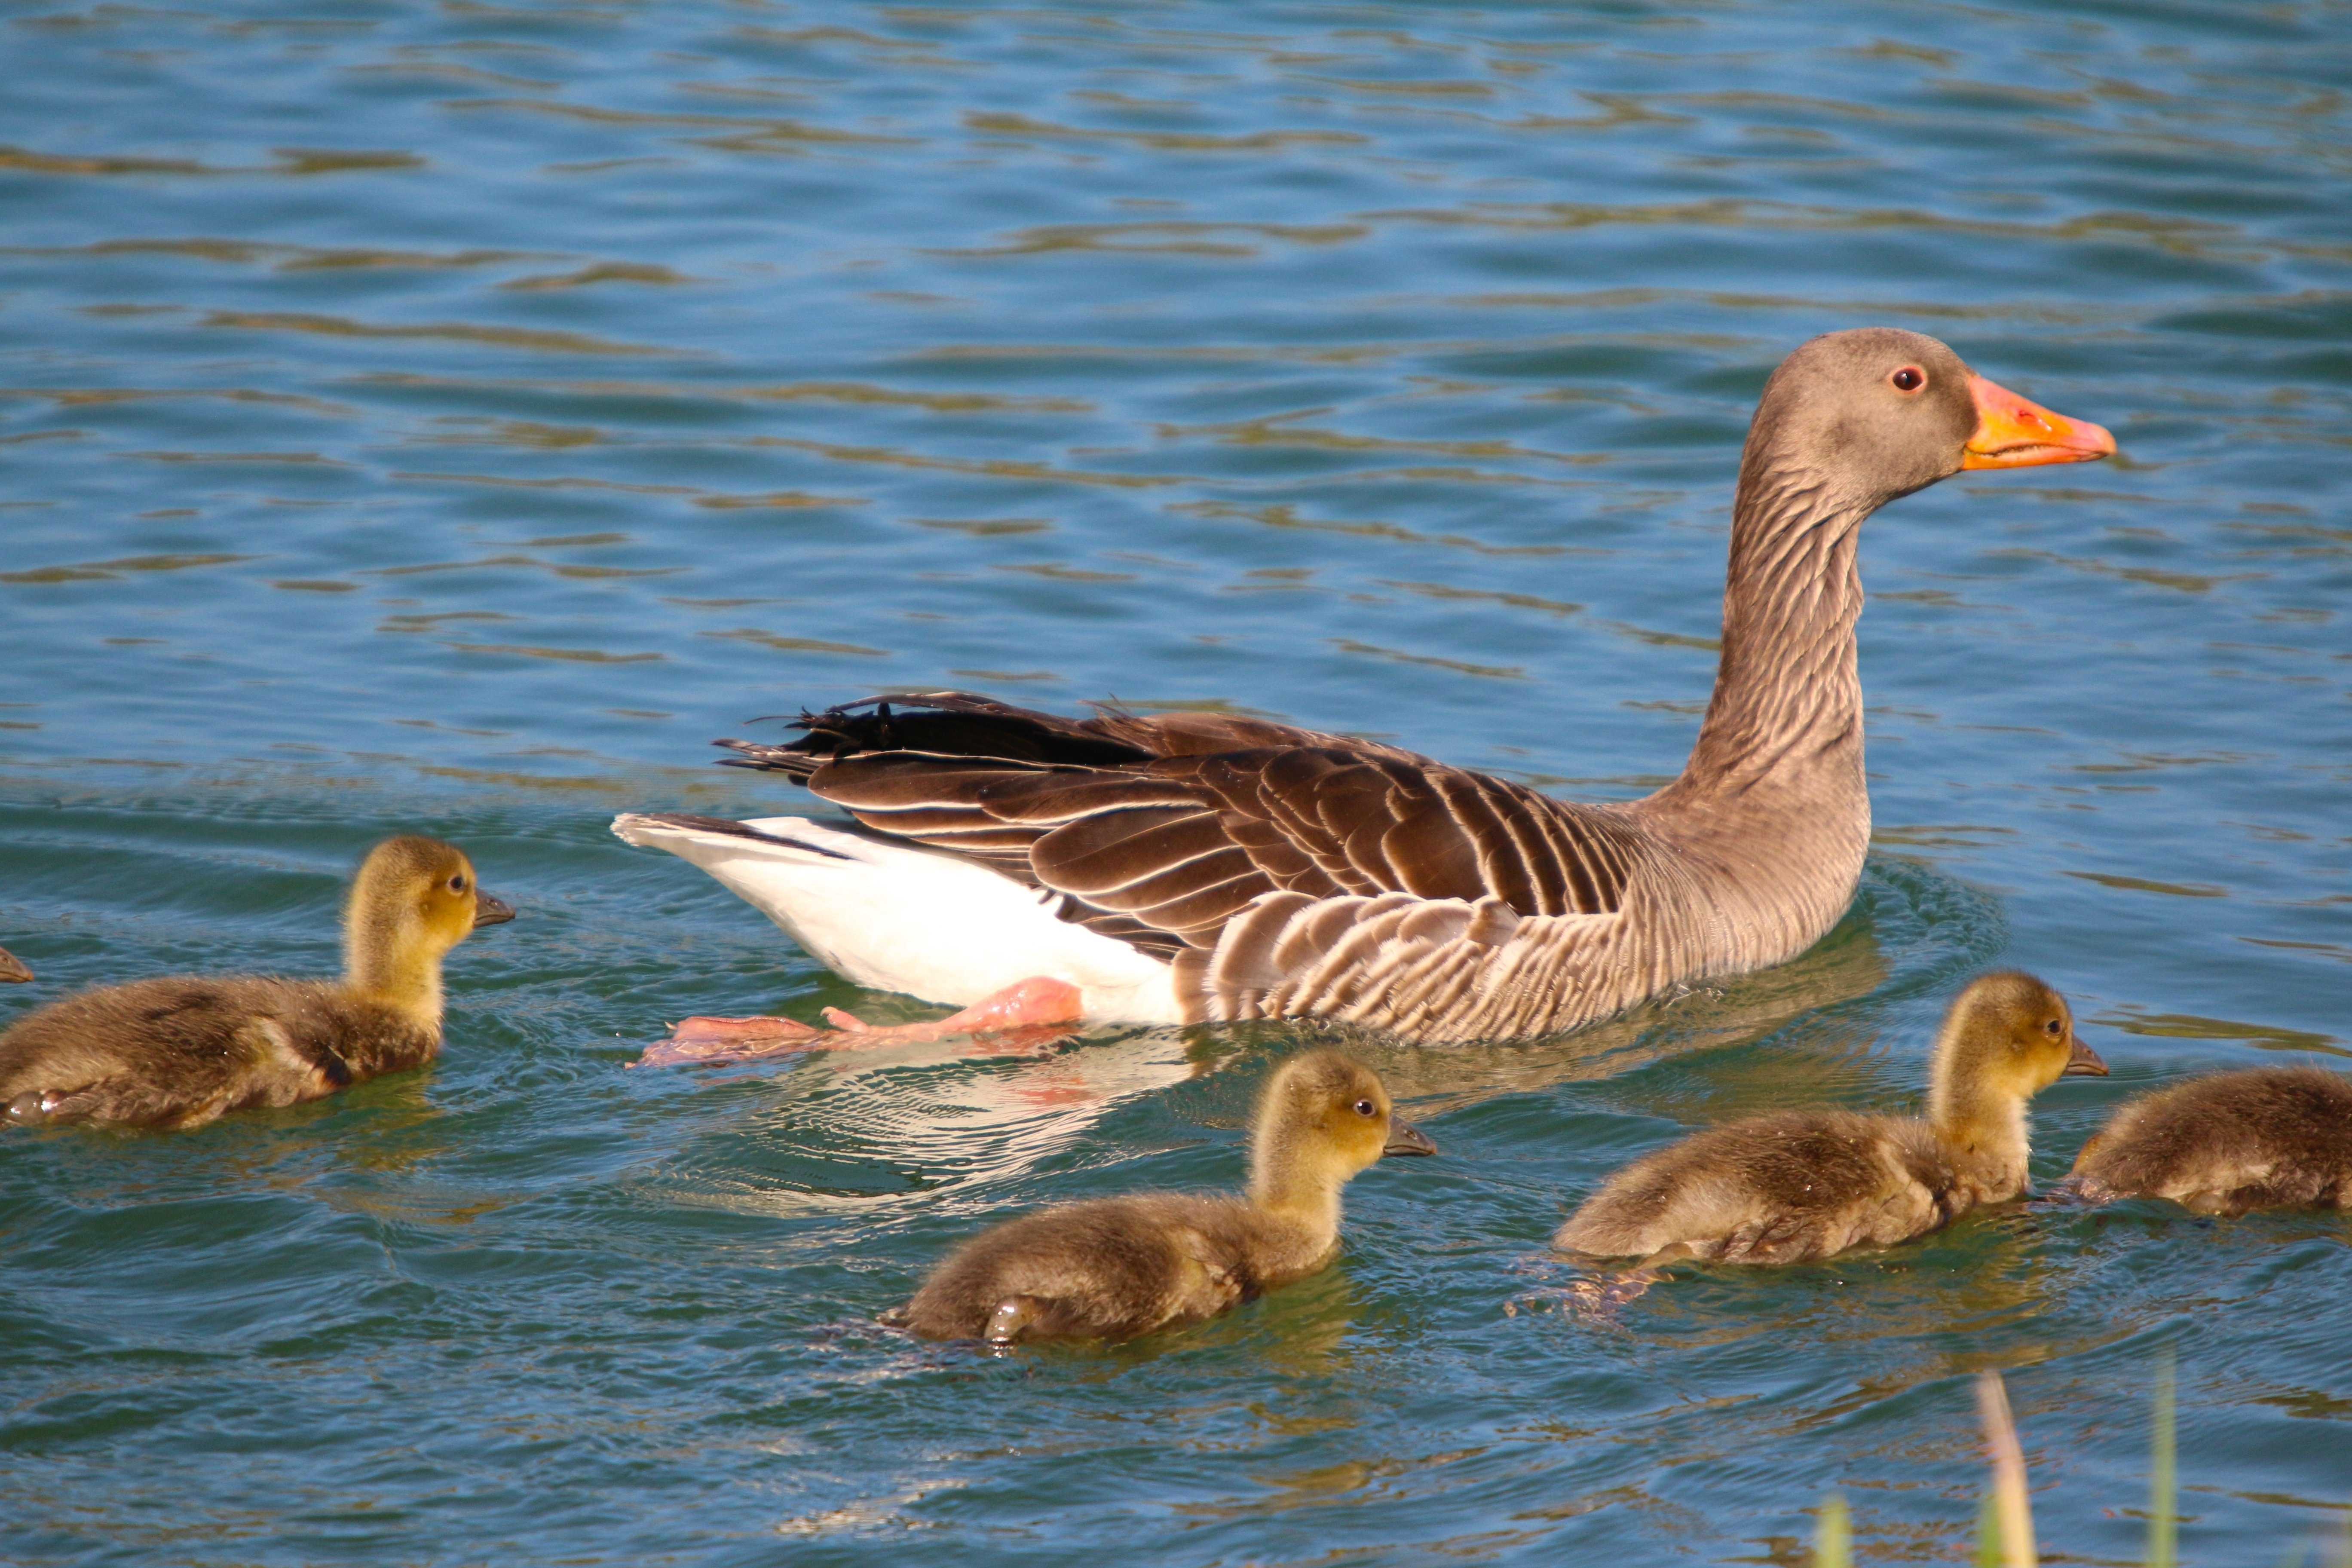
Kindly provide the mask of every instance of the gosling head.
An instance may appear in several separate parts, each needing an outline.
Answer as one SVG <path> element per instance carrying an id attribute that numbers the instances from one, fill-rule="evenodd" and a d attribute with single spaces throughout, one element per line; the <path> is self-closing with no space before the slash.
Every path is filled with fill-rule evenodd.
<path id="1" fill-rule="evenodd" d="M 2017 972 L 1996 972 L 1977 977 L 1961 992 L 1948 1009 L 1937 1047 L 1934 1089 L 1939 1114 L 1965 1100 L 2023 1101 L 2063 1075 L 2106 1076 L 2104 1061 L 2074 1035 L 2071 1010 L 2063 998 L 2040 979 Z"/>
<path id="2" fill-rule="evenodd" d="M 513 920 L 512 906 L 479 889 L 472 863 L 463 852 L 445 841 L 420 836 L 401 836 L 379 843 L 362 864 L 347 901 L 345 924 L 346 979 L 355 986 L 415 1010 L 439 1011 L 439 964 L 444 955 L 476 928 Z"/>
<path id="3" fill-rule="evenodd" d="M 1253 1192 L 1267 1202 L 1290 1194 L 1332 1194 L 1351 1176 L 1387 1155 L 1433 1155 L 1438 1148 L 1423 1131 L 1393 1118 L 1390 1097 L 1376 1074 L 1362 1064 L 1337 1051 L 1318 1050 L 1289 1058 L 1269 1080 L 1259 1100 L 1253 1149 Z"/>

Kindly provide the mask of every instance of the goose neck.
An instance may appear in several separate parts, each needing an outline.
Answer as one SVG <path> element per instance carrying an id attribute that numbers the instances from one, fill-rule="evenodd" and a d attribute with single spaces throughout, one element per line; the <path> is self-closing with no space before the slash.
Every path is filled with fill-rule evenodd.
<path id="1" fill-rule="evenodd" d="M 1929 1120 L 1937 1138 L 1957 1163 L 1975 1176 L 1990 1196 L 2008 1196 L 2023 1188 L 2030 1152 L 2030 1122 L 2023 1097 L 1983 1085 L 1967 1086 L 1940 1072 L 1930 1090 Z"/>
<path id="2" fill-rule="evenodd" d="M 1282 1157 L 1287 1152 L 1280 1146 L 1259 1153 L 1249 1189 L 1250 1202 L 1259 1210 L 1286 1218 L 1301 1226 L 1318 1247 L 1326 1247 L 1338 1237 L 1341 1217 L 1340 1179 L 1308 1163 Z"/>
<path id="3" fill-rule="evenodd" d="M 399 920 L 394 911 L 365 909 L 354 901 L 346 932 L 344 983 L 351 989 L 396 1009 L 428 1029 L 437 1030 L 443 1009 L 440 955 L 431 948 L 424 932 Z"/>
<path id="4" fill-rule="evenodd" d="M 1839 495 L 1819 472 L 1768 451 L 1749 454 L 1736 498 L 1724 610 L 1723 637 L 1716 687 L 1683 782 L 1688 786 L 1741 789 L 1773 782 L 1800 783 L 1826 768 L 1859 780 L 1863 739 L 1862 699 L 1856 662 L 1855 628 L 1864 601 L 1857 563 L 1857 530 L 1871 509 Z"/>

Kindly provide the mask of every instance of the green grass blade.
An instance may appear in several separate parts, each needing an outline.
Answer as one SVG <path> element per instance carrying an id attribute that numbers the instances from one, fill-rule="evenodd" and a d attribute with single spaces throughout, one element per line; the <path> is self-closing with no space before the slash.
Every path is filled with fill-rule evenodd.
<path id="1" fill-rule="evenodd" d="M 2004 1568 L 2036 1568 L 2037 1559 L 2032 1520 L 2031 1504 L 2021 1446 L 2002 1380 L 1998 1373 L 1989 1369 L 1979 1373 L 1977 1382 L 1978 1399 L 1987 1448 L 1993 1468 L 1993 1501 L 1997 1510 L 2000 1561 Z"/>
<path id="2" fill-rule="evenodd" d="M 2150 1507 L 2147 1541 L 2147 1568 L 2177 1568 L 2176 1503 L 2176 1384 L 2173 1355 L 2168 1347 L 2159 1361 L 2154 1397 Z"/>

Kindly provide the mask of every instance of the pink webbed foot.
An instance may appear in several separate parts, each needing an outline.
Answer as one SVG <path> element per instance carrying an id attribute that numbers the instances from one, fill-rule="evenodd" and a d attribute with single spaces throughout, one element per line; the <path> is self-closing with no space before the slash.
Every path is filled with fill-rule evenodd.
<path id="1" fill-rule="evenodd" d="M 830 1030 L 780 1017 L 695 1016 L 678 1022 L 669 1038 L 647 1047 L 635 1066 L 659 1066 L 740 1061 L 814 1050 L 865 1050 L 969 1036 L 987 1036 L 996 1047 L 1036 1048 L 1065 1037 L 1082 1017 L 1082 994 L 1076 986 L 1048 977 L 1032 976 L 942 1020 L 898 1026 L 871 1026 L 841 1009 L 824 1009 Z"/>
<path id="2" fill-rule="evenodd" d="M 1082 994 L 1076 986 L 1048 977 L 1031 977 L 1004 989 L 946 1018 L 929 1022 L 884 1026 L 870 1026 L 841 1009 L 826 1008 L 824 1016 L 841 1032 L 866 1037 L 844 1048 L 861 1048 L 867 1043 L 934 1041 L 966 1035 L 998 1035 L 1075 1024 L 1082 1018 Z"/>

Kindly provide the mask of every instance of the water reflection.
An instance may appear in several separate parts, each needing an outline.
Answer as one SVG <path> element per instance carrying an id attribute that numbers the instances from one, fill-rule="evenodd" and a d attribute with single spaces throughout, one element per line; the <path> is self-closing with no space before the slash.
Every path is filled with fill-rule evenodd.
<path id="1" fill-rule="evenodd" d="M 1791 963 L 1653 1003 L 1555 1041 L 1522 1046 L 1464 1046 L 1411 1051 L 1367 1039 L 1360 1047 L 1399 1100 L 1412 1104 L 1416 1115 L 1435 1116 L 1499 1095 L 1534 1092 L 1554 1085 L 1616 1077 L 1668 1058 L 1758 1042 L 1799 1018 L 1808 1021 L 1804 1052 L 1781 1063 L 1770 1081 L 1746 1087 L 1763 1097 L 1754 1106 L 1822 1103 L 1848 1098 L 1853 1091 L 1853 1059 L 1868 1049 L 1870 1027 L 1832 1013 L 1837 1005 L 1865 995 L 1886 981 L 1890 969 L 1869 926 L 1850 919 L 1811 952 Z M 1736 1095 L 1717 1107 L 1717 1117 L 1746 1113 Z"/>

